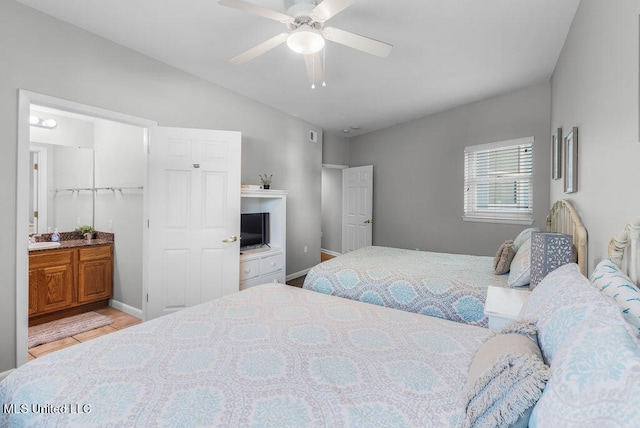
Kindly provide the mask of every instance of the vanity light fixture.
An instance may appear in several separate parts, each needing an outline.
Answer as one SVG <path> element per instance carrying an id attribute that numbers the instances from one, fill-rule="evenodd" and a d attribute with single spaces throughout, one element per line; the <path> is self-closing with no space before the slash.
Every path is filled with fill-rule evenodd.
<path id="1" fill-rule="evenodd" d="M 49 118 L 43 118 L 33 115 L 31 115 L 29 121 L 30 121 L 30 125 L 47 129 L 53 129 L 57 127 L 57 124 L 56 120 Z"/>

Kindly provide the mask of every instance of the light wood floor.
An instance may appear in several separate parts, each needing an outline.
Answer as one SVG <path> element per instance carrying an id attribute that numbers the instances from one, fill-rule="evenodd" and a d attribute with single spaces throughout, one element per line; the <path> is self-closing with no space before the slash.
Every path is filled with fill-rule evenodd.
<path id="1" fill-rule="evenodd" d="M 331 259 L 335 257 L 334 255 L 331 255 L 327 253 L 321 252 L 321 262 L 323 262 L 327 260 Z"/>
<path id="2" fill-rule="evenodd" d="M 92 330 L 70 337 L 34 347 L 28 350 L 29 354 L 28 359 L 31 360 L 52 352 L 84 342 L 140 323 L 142 320 L 126 313 L 110 307 L 105 308 L 94 311 L 110 318 L 114 321 L 112 324 Z"/>

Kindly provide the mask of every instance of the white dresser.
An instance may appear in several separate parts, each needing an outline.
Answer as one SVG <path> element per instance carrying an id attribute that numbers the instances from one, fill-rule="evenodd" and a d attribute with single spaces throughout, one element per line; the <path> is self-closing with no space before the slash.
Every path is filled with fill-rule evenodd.
<path id="1" fill-rule="evenodd" d="M 280 190 L 243 190 L 241 192 L 241 213 L 269 212 L 269 220 L 270 239 L 269 246 L 241 251 L 240 258 L 240 291 L 260 284 L 271 282 L 285 283 L 286 279 L 286 200 L 287 192 Z"/>

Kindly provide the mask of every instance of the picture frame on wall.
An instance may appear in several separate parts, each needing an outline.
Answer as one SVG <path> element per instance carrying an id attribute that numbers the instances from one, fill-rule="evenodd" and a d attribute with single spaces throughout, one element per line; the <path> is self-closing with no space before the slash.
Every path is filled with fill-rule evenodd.
<path id="1" fill-rule="evenodd" d="M 551 154 L 552 166 L 551 164 L 552 175 L 552 179 L 556 180 L 561 178 L 562 174 L 562 133 L 562 128 L 558 128 L 552 133 L 551 148 L 552 152 Z"/>
<path id="2" fill-rule="evenodd" d="M 573 127 L 564 137 L 564 193 L 572 193 L 577 192 L 578 188 L 577 178 L 578 176 L 578 127 Z"/>

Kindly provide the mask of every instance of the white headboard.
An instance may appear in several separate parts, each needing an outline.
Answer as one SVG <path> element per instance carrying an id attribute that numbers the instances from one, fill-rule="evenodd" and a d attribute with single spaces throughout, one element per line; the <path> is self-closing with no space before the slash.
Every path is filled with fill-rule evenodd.
<path id="1" fill-rule="evenodd" d="M 573 239 L 573 244 L 577 252 L 577 263 L 582 274 L 587 276 L 587 232 L 578 214 L 570 202 L 566 200 L 557 200 L 551 207 L 547 220 L 547 231 L 561 233 L 571 235 Z"/>
<path id="2" fill-rule="evenodd" d="M 638 244 L 640 240 L 640 217 L 638 217 L 630 223 L 626 225 L 622 232 L 612 238 L 609 244 L 608 253 L 610 259 L 621 268 L 625 252 L 628 246 L 629 252 L 627 259 L 627 274 L 634 283 L 638 284 L 638 274 L 637 270 L 638 262 L 637 254 Z"/>

